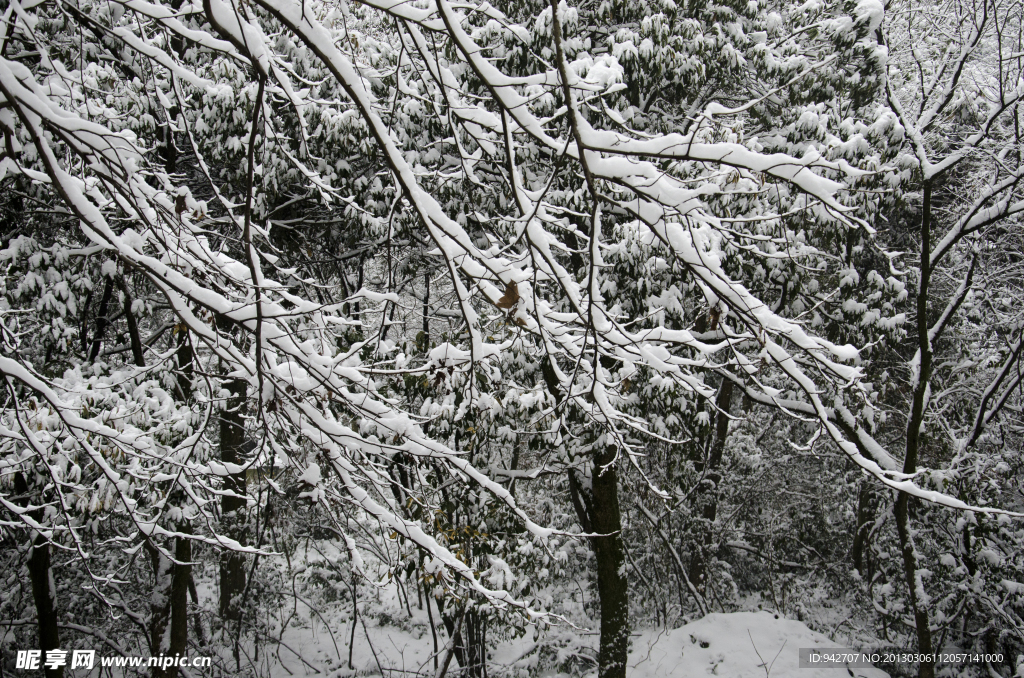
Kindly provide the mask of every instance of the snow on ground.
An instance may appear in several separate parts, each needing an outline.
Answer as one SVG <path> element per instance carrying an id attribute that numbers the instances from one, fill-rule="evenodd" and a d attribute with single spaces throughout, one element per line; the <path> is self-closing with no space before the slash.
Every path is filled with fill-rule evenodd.
<path id="1" fill-rule="evenodd" d="M 838 648 L 842 645 L 796 621 L 782 618 L 768 612 L 713 613 L 675 630 L 649 629 L 634 636 L 627 675 L 631 678 L 813 678 L 889 678 L 883 670 L 872 668 L 799 668 L 799 648 Z M 330 632 L 319 620 L 307 618 L 309 623 L 285 632 L 285 642 L 309 664 L 304 664 L 286 651 L 281 653 L 281 667 L 298 676 L 314 674 L 313 665 L 332 678 L 343 678 L 356 675 L 365 676 L 431 673 L 432 637 L 428 630 L 426 613 L 419 611 L 413 597 L 411 619 L 396 599 L 388 600 L 386 594 L 373 606 L 378 613 L 357 623 L 353 656 L 353 670 L 348 669 L 348 646 L 352 630 L 346 620 L 332 620 Z M 531 633 L 525 638 L 498 646 L 492 658 L 493 675 L 516 675 L 513 667 L 531 645 Z M 540 675 L 555 678 L 565 676 L 554 668 L 533 665 Z M 445 635 L 439 631 L 439 642 L 444 645 Z M 587 634 L 595 645 L 598 637 Z M 381 612 L 388 607 L 394 616 Z M 547 633 L 560 633 L 556 627 Z"/>
<path id="2" fill-rule="evenodd" d="M 433 604 L 428 614 L 426 596 L 417 595 L 416 587 L 407 582 L 400 593 L 398 581 L 379 577 L 376 585 L 360 585 L 357 621 L 352 624 L 351 599 L 324 600 L 332 586 L 350 592 L 345 582 L 320 580 L 319 589 L 309 578 L 314 566 L 343 558 L 335 551 L 313 553 L 301 550 L 292 557 L 305 564 L 295 582 L 300 592 L 287 608 L 272 612 L 265 622 L 269 633 L 282 641 L 267 664 L 269 675 L 344 678 L 352 676 L 399 676 L 432 675 L 435 648 L 445 648 L 448 638 L 442 627 L 432 635 L 430 617 L 438 622 L 440 613 Z M 642 629 L 632 635 L 627 678 L 890 678 L 883 670 L 872 668 L 799 668 L 799 648 L 845 648 L 844 639 L 833 640 L 808 628 L 804 623 L 763 611 L 757 612 L 714 613 L 676 629 Z M 529 672 L 548 678 L 565 678 L 566 657 L 597 657 L 598 629 L 588 630 L 557 624 L 538 635 L 533 628 L 518 639 L 508 639 L 493 648 L 489 666 L 491 676 L 512 678 Z M 201 596 L 211 606 L 215 604 L 213 589 L 201 585 Z M 458 677 L 457 665 L 453 662 L 449 675 Z M 538 653 L 540 644 L 553 650 Z"/>
<path id="3" fill-rule="evenodd" d="M 353 628 L 350 612 L 351 603 L 319 609 L 315 612 L 309 605 L 297 603 L 298 614 L 290 620 L 281 638 L 286 648 L 277 653 L 278 667 L 273 667 L 272 675 L 314 676 L 318 674 L 332 678 L 345 678 L 349 676 L 393 676 L 430 672 L 433 649 L 433 638 L 430 632 L 427 611 L 419 609 L 414 592 L 411 601 L 411 617 L 394 586 L 382 586 L 374 592 L 361 591 L 360 610 Z M 438 630 L 438 643 L 442 644 L 448 639 L 443 631 Z M 435 607 L 433 611 L 436 620 L 438 613 Z"/>
<path id="4" fill-rule="evenodd" d="M 799 668 L 799 648 L 839 648 L 840 644 L 796 621 L 783 618 L 768 612 L 737 612 L 724 614 L 714 613 L 674 630 L 650 630 L 634 639 L 628 674 L 629 678 L 701 678 L 708 675 L 723 678 L 860 678 L 888 678 L 887 673 L 875 668 Z"/>

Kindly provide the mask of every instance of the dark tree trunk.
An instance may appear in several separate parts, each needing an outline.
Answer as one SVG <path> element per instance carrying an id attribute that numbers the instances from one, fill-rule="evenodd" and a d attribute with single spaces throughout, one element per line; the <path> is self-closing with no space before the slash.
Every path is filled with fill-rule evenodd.
<path id="1" fill-rule="evenodd" d="M 81 312 L 79 326 L 80 339 L 82 351 L 84 355 L 88 355 L 89 347 L 88 331 L 89 327 L 89 312 L 93 296 L 93 290 L 90 290 L 87 294 L 84 302 L 81 306 Z"/>
<path id="2" fill-rule="evenodd" d="M 123 277 L 119 279 L 119 285 L 125 298 L 124 303 L 124 312 L 130 340 L 130 344 L 135 365 L 141 367 L 145 367 L 145 361 L 144 350 L 136 319 L 132 310 L 132 305 L 133 301 Z"/>
<path id="3" fill-rule="evenodd" d="M 106 328 L 109 322 L 107 316 L 109 306 L 109 302 L 112 295 L 113 285 L 113 279 L 109 276 L 106 280 L 96 320 L 92 346 L 89 355 L 89 362 L 94 362 L 98 356 L 101 348 Z"/>
<path id="4" fill-rule="evenodd" d="M 194 372 L 194 352 L 189 337 L 189 332 L 183 325 L 179 325 L 178 346 L 176 351 L 177 373 L 176 385 L 177 389 L 177 398 L 184 403 L 192 397 L 192 380 Z"/>
<path id="5" fill-rule="evenodd" d="M 41 534 L 37 534 L 33 539 L 27 563 L 30 577 L 33 599 L 35 605 L 37 616 L 39 647 L 45 660 L 47 650 L 59 649 L 60 644 L 59 637 L 58 619 L 54 603 L 55 592 L 51 586 L 51 562 L 49 541 Z M 23 507 L 29 505 L 29 489 L 27 481 L 23 473 L 19 471 L 14 474 L 14 489 L 19 498 L 18 503 Z M 63 667 L 52 669 L 44 668 L 45 678 L 63 678 Z M 37 521 L 42 519 L 41 510 L 31 511 L 31 516 Z"/>
<path id="6" fill-rule="evenodd" d="M 169 639 L 167 635 L 168 625 L 171 609 L 171 601 L 170 596 L 173 573 L 173 563 L 157 549 L 151 541 L 146 541 L 146 549 L 149 554 L 154 574 L 153 594 L 150 603 L 149 639 L 151 656 L 156 656 L 167 653 L 169 647 Z M 154 667 L 152 674 L 154 678 L 166 676 L 160 667 Z"/>
<path id="7" fill-rule="evenodd" d="M 459 675 L 468 678 L 486 678 L 486 653 L 485 620 L 476 610 L 466 610 L 461 627 L 458 626 L 459 617 L 444 616 L 442 620 L 450 638 L 454 632 L 453 654 L 461 670 Z"/>
<path id="8" fill-rule="evenodd" d="M 628 654 L 629 629 L 628 606 L 628 585 L 624 569 L 624 553 L 621 535 L 621 515 L 618 496 L 617 473 L 614 463 L 615 451 L 607 448 L 594 458 L 591 490 L 581 487 L 573 469 L 569 470 L 568 477 L 571 501 L 585 532 L 596 533 L 590 540 L 597 562 L 598 592 L 601 620 L 598 678 L 624 678 Z"/>
<path id="9" fill-rule="evenodd" d="M 895 512 L 897 529 L 902 551 L 905 577 L 908 585 L 908 593 L 914 615 L 917 633 L 919 653 L 928 655 L 932 654 L 932 642 L 927 609 L 922 606 L 923 583 L 918 577 L 918 563 L 916 547 L 910 530 L 909 509 L 909 495 L 902 492 L 897 497 Z M 920 662 L 918 673 L 918 678 L 934 678 L 934 662 Z"/>
<path id="10" fill-rule="evenodd" d="M 226 382 L 225 387 L 231 394 L 220 418 L 220 433 L 221 461 L 231 464 L 240 464 L 245 442 L 244 420 L 241 411 L 245 394 L 245 383 L 238 380 Z M 237 621 L 241 618 L 240 599 L 244 591 L 246 578 L 244 556 L 232 551 L 222 553 L 220 567 L 220 593 L 219 608 L 222 619 Z M 245 544 L 244 510 L 246 506 L 246 480 L 244 472 L 227 475 L 223 488 L 240 496 L 223 495 L 221 502 L 222 518 L 225 524 L 227 535 L 241 543 Z"/>
<path id="11" fill-rule="evenodd" d="M 858 500 L 856 532 L 854 538 L 852 550 L 852 557 L 854 565 L 859 574 L 870 582 L 871 577 L 869 552 L 870 548 L 870 535 L 871 525 L 874 515 L 874 500 L 869 480 L 864 479 L 861 483 Z"/>
<path id="12" fill-rule="evenodd" d="M 187 647 L 188 621 L 188 595 L 191 578 L 191 541 L 177 536 L 174 541 L 174 560 L 181 564 L 177 564 L 161 553 L 153 542 L 147 541 L 146 546 L 152 561 L 155 579 L 154 592 L 151 604 L 150 635 L 151 652 L 153 656 L 161 655 L 170 656 L 185 654 Z M 175 357 L 177 365 L 176 386 L 176 398 L 185 404 L 192 398 L 192 380 L 194 372 L 194 353 L 187 328 L 183 325 L 178 326 L 178 344 Z M 156 665 L 151 672 L 152 678 L 178 678 L 178 667 Z M 137 331 L 132 335 L 132 344 L 137 364 L 143 365 L 140 340 L 136 352 Z M 135 322 L 130 310 L 131 299 L 126 287 L 122 282 L 130 328 Z M 171 488 L 171 500 L 175 503 L 181 503 L 183 499 L 181 492 Z M 187 523 L 177 525 L 179 532 L 187 533 L 191 530 Z"/>
<path id="13" fill-rule="evenodd" d="M 38 619 L 39 643 L 44 659 L 48 650 L 54 650 L 60 647 L 58 624 L 54 601 L 55 592 L 50 587 L 51 563 L 49 542 L 41 535 L 37 535 L 34 540 L 28 563 L 33 595 Z M 53 669 L 44 668 L 45 678 L 63 678 L 63 667 Z"/>
<path id="14" fill-rule="evenodd" d="M 196 637 L 200 647 L 206 647 L 208 641 L 203 627 L 201 614 L 199 608 L 199 600 L 197 591 L 190 567 L 190 574 L 188 584 L 188 590 L 190 598 L 194 607 L 193 620 L 193 628 L 195 629 Z"/>
<path id="15" fill-rule="evenodd" d="M 152 560 L 155 576 L 154 595 L 151 602 L 150 635 L 151 656 L 176 656 L 185 655 L 187 648 L 188 622 L 188 600 L 191 569 L 191 564 L 176 564 L 157 550 L 151 542 L 147 542 L 147 549 Z M 188 563 L 192 560 L 191 540 L 176 537 L 174 559 L 180 563 Z M 179 675 L 178 666 L 153 666 L 152 678 L 175 678 Z M 183 525 L 179 529 L 184 532 L 189 528 Z"/>
<path id="16" fill-rule="evenodd" d="M 928 300 L 931 266 L 929 258 L 931 250 L 930 238 L 931 206 L 932 187 L 930 181 L 923 184 L 921 259 L 921 276 L 917 298 L 918 373 L 913 394 L 912 407 L 908 421 L 906 451 L 903 472 L 909 474 L 915 473 L 920 453 L 920 435 L 925 415 L 927 394 L 932 368 L 932 339 L 929 335 Z M 894 512 L 903 559 L 905 577 L 910 605 L 914 615 L 918 642 L 918 652 L 927 655 L 933 653 L 928 611 L 923 605 L 923 583 L 918 576 L 918 556 L 911 529 L 909 511 L 909 495 L 900 491 L 897 497 Z M 918 678 L 934 678 L 934 662 L 923 662 L 919 663 Z"/>
<path id="17" fill-rule="evenodd" d="M 486 667 L 486 618 L 475 610 L 467 614 L 467 636 L 469 640 L 467 649 L 468 675 L 477 678 L 486 678 L 487 674 Z"/>
<path id="18" fill-rule="evenodd" d="M 591 538 L 597 563 L 601 618 L 599 665 L 599 678 L 625 678 L 629 642 L 628 585 L 625 574 L 623 545 L 621 537 L 621 519 L 614 449 L 606 447 L 595 458 L 592 482 L 592 499 L 591 522 L 593 531 L 599 535 Z"/>
<path id="19" fill-rule="evenodd" d="M 188 641 L 188 605 L 189 585 L 191 578 L 192 545 L 190 539 L 179 537 L 176 540 L 175 558 L 177 562 L 173 567 L 171 590 L 171 624 L 168 654 L 174 656 L 180 656 L 186 653 Z M 177 667 L 168 667 L 166 675 L 170 678 L 176 678 L 178 671 Z M 180 531 L 185 531 L 188 527 L 182 526 Z"/>
<path id="20" fill-rule="evenodd" d="M 704 478 L 697 494 L 701 507 L 703 522 L 699 529 L 697 543 L 691 558 L 688 577 L 693 585 L 703 594 L 706 589 L 707 565 L 712 545 L 712 525 L 716 518 L 719 487 L 722 477 L 719 471 L 728 432 L 729 417 L 725 415 L 730 410 L 733 387 L 733 382 L 726 377 L 721 386 L 716 399 L 716 405 L 720 410 L 716 418 L 715 438 L 703 470 Z"/>
<path id="21" fill-rule="evenodd" d="M 424 337 L 423 350 L 429 350 L 430 346 L 429 336 L 430 334 L 429 322 L 430 308 L 430 269 L 424 273 L 424 282 L 425 288 L 423 302 L 423 329 Z"/>
<path id="22" fill-rule="evenodd" d="M 579 519 L 584 532 L 589 533 L 594 531 L 591 519 L 591 514 L 593 510 L 592 503 L 585 490 L 580 487 L 575 470 L 570 468 L 568 472 L 568 482 L 570 493 L 570 498 L 575 511 Z"/>

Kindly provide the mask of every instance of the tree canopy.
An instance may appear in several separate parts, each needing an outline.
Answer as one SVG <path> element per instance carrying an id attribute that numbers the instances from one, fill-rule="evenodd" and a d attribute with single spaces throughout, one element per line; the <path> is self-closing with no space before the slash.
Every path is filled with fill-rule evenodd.
<path id="1" fill-rule="evenodd" d="M 434 598 L 450 646 L 435 648 L 434 671 L 487 663 L 484 618 L 515 632 L 581 622 L 541 593 L 544 578 L 595 576 L 601 638 L 594 659 L 602 676 L 625 676 L 630 623 L 666 624 L 732 606 L 743 588 L 781 576 L 725 554 L 770 552 L 759 517 L 734 513 L 764 500 L 790 535 L 801 518 L 845 526 L 799 555 L 858 575 L 847 587 L 870 618 L 929 653 L 955 628 L 963 641 L 1024 646 L 1018 567 L 1021 374 L 1021 98 L 1024 94 L 1021 7 L 1000 0 L 747 2 L 520 2 L 249 0 L 10 0 L 0 41 L 0 129 L 4 133 L 0 302 L 4 539 L 29 541 L 27 563 L 43 651 L 69 628 L 105 639 L 123 613 L 153 655 L 185 652 L 202 558 L 216 562 L 220 606 L 206 624 L 238 672 L 249 647 L 268 643 L 247 607 L 267 584 L 256 571 L 287 554 L 286 526 L 313 515 L 316 542 L 341 552 L 355 616 L 358 577 L 404 581 Z M 638 585 L 678 591 L 676 620 L 628 595 Z M 808 483 L 832 488 L 835 495 L 807 506 L 785 498 Z M 637 557 L 665 569 L 664 582 L 646 581 Z M 95 603 L 68 628 L 72 599 Z M 573 545 L 594 552 L 592 566 L 578 565 Z"/>

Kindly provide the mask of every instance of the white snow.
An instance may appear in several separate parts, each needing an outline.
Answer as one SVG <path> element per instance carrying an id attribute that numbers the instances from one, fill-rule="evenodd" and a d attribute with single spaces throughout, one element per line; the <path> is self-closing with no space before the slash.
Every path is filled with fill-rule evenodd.
<path id="1" fill-rule="evenodd" d="M 851 675 L 857 678 L 888 678 L 888 674 L 876 668 L 834 668 L 799 668 L 799 648 L 841 648 L 839 644 L 822 634 L 813 631 L 801 622 L 783 618 L 769 612 L 737 612 L 727 614 L 715 613 L 671 631 L 648 630 L 634 640 L 627 675 L 631 678 L 699 678 L 703 676 L 715 676 L 719 678 L 844 678 Z"/>
<path id="2" fill-rule="evenodd" d="M 890 678 L 882 669 L 870 668 L 799 668 L 799 648 L 840 649 L 842 645 L 794 620 L 779 618 L 768 612 L 713 613 L 675 630 L 647 629 L 633 637 L 626 678 L 700 678 L 707 675 L 719 678 Z M 381 671 L 417 671 L 428 665 L 433 651 L 427 611 L 418 608 L 414 589 L 411 593 L 411 616 L 407 615 L 395 586 L 388 581 L 374 593 L 360 597 L 360 619 L 365 619 L 366 629 L 360 623 L 354 638 L 354 674 L 379 676 Z M 284 631 L 285 643 L 312 664 L 327 670 L 347 664 L 348 643 L 352 636 L 346 609 L 339 609 L 325 618 L 312 616 Z M 536 641 L 532 629 L 522 638 L 503 640 L 493 650 L 490 668 L 496 675 L 514 674 L 529 665 L 543 675 L 558 678 L 567 675 L 537 663 L 532 651 Z M 313 672 L 285 653 L 279 659 L 297 675 L 309 675 Z M 576 648 L 596 657 L 596 647 L 585 647 L 598 641 L 595 634 L 576 639 Z M 568 627 L 555 626 L 543 635 L 567 638 L 575 635 Z M 443 629 L 438 631 L 438 642 L 443 646 L 447 639 Z M 334 676 L 352 675 L 343 668 Z"/>
<path id="3" fill-rule="evenodd" d="M 298 480 L 313 486 L 317 485 L 321 482 L 322 478 L 321 470 L 318 464 L 312 463 L 303 474 L 298 477 Z"/>

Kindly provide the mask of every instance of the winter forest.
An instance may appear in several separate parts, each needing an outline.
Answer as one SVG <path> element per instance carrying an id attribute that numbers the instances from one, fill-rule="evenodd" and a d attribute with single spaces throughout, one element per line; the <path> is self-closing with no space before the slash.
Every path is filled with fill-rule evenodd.
<path id="1" fill-rule="evenodd" d="M 1024 5 L 1017 0 L 65 0 L 7 0 L 0 32 L 0 675 L 193 677 L 720 678 L 1024 677 Z M 857 668 L 797 668 L 798 647 L 895 648 L 919 659 Z M 72 666 L 76 649 L 107 657 L 208 657 L 208 665 L 115 665 Z M 977 653 L 983 659 L 948 661 L 946 652 Z"/>

